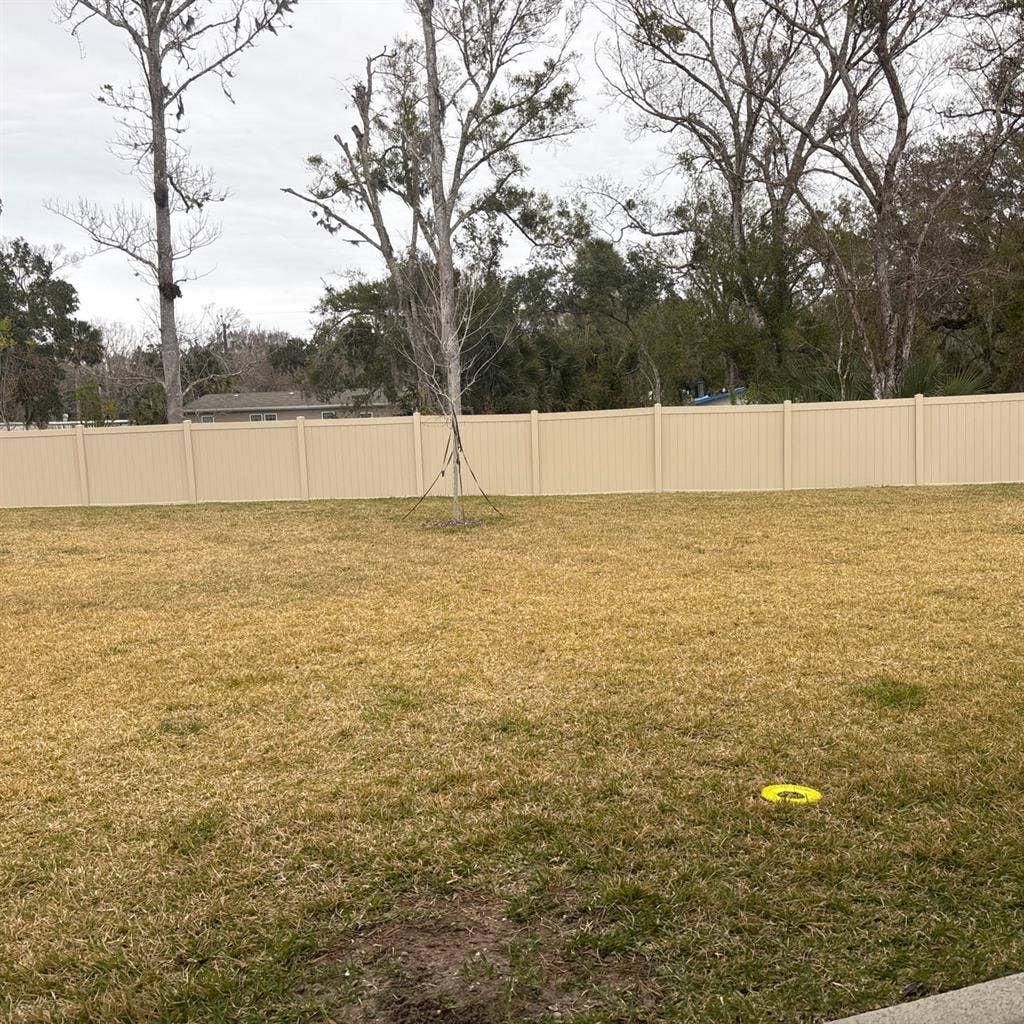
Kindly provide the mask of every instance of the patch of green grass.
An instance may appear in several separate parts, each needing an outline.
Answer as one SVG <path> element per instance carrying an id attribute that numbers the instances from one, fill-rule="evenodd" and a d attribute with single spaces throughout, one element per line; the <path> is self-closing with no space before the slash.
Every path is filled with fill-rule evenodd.
<path id="1" fill-rule="evenodd" d="M 879 676 L 861 685 L 858 690 L 864 699 L 879 710 L 910 710 L 919 708 L 924 705 L 927 697 L 927 688 L 922 684 L 903 679 L 896 679 L 884 676 Z"/>
<path id="2" fill-rule="evenodd" d="M 221 814 L 207 811 L 191 815 L 183 820 L 172 823 L 167 830 L 168 848 L 171 853 L 186 856 L 196 853 L 215 840 L 224 828 L 224 818 Z"/>
<path id="3" fill-rule="evenodd" d="M 944 586 L 929 589 L 925 592 L 927 596 L 942 598 L 953 601 L 969 599 L 973 596 L 960 587 Z"/>
<path id="4" fill-rule="evenodd" d="M 470 501 L 479 528 L 453 533 L 420 527 L 447 514 L 439 501 L 404 521 L 405 502 L 4 511 L 4 545 L 19 557 L 0 579 L 0 731 L 0 1018 L 21 1024 L 227 1022 L 395 1024 L 394 1013 L 447 1007 L 485 1019 L 606 1024 L 613 1021 L 810 1024 L 896 1001 L 908 984 L 935 992 L 1019 970 L 1024 956 L 1024 742 L 1019 715 L 1024 648 L 1019 487 L 502 500 L 504 520 Z M 811 807 L 769 806 L 757 793 L 773 781 L 812 785 L 825 795 Z M 389 956 L 402 967 L 394 979 L 381 972 Z M 57 546 L 90 557 L 57 558 Z"/>
<path id="5" fill-rule="evenodd" d="M 157 727 L 158 733 L 172 736 L 183 737 L 192 736 L 205 730 L 208 724 L 204 718 L 197 714 L 189 713 L 175 713 L 160 720 Z"/>
<path id="6" fill-rule="evenodd" d="M 495 716 L 482 720 L 478 723 L 480 739 L 485 742 L 491 742 L 525 740 L 536 735 L 537 731 L 536 726 L 527 716 L 513 712 L 505 711 Z"/>
<path id="7" fill-rule="evenodd" d="M 628 879 L 619 881 L 603 889 L 582 905 L 590 927 L 578 932 L 571 941 L 570 948 L 576 951 L 590 950 L 602 957 L 616 957 L 641 952 L 658 937 L 663 927 L 673 923 L 674 916 L 665 897 L 634 880 Z"/>
<path id="8" fill-rule="evenodd" d="M 266 672 L 247 671 L 228 676 L 224 680 L 223 684 L 226 689 L 248 692 L 285 683 L 285 675 L 278 671 Z"/>
<path id="9" fill-rule="evenodd" d="M 508 897 L 504 912 L 508 919 L 516 923 L 522 923 L 540 920 L 556 911 L 560 903 L 560 895 L 558 891 L 558 875 L 547 869 L 541 869 L 534 874 L 521 889 Z"/>
<path id="10" fill-rule="evenodd" d="M 362 713 L 363 722 L 381 727 L 387 727 L 416 711 L 421 707 L 422 702 L 413 690 L 404 684 L 388 684 L 373 694 L 372 699 Z"/>

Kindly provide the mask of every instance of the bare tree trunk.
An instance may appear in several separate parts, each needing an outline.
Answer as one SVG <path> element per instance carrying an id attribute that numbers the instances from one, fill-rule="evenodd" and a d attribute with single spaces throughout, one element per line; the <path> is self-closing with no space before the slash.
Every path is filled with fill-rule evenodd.
<path id="1" fill-rule="evenodd" d="M 748 315 L 757 327 L 764 326 L 764 319 L 756 288 L 750 270 L 749 251 L 746 239 L 746 234 L 744 202 L 746 194 L 746 184 L 741 177 L 738 182 L 731 173 L 728 177 L 727 185 L 730 195 L 730 227 L 733 251 L 732 260 L 739 279 L 742 301 Z"/>
<path id="2" fill-rule="evenodd" d="M 424 37 L 424 60 L 428 89 L 428 113 L 430 144 L 429 177 L 437 241 L 436 266 L 438 277 L 438 305 L 437 324 L 439 348 L 444 355 L 446 364 L 446 393 L 451 432 L 452 454 L 452 520 L 462 520 L 461 444 L 457 420 L 461 413 L 462 380 L 461 351 L 456 303 L 454 260 L 451 233 L 451 212 L 449 198 L 445 192 L 444 169 L 445 157 L 442 101 L 434 21 L 434 0 L 420 0 L 419 5 Z"/>
<path id="3" fill-rule="evenodd" d="M 874 360 L 871 360 L 869 366 L 869 374 L 871 385 L 872 397 L 877 400 L 887 398 L 887 386 L 884 370 L 876 365 Z"/>
<path id="4" fill-rule="evenodd" d="M 790 323 L 792 311 L 792 279 L 786 255 L 787 247 L 787 211 L 789 198 L 784 206 L 770 195 L 770 244 L 769 289 L 771 313 L 767 323 L 776 366 L 781 371 L 786 360 L 785 333 Z"/>
<path id="5" fill-rule="evenodd" d="M 422 335 L 422 325 L 407 302 L 403 304 L 403 317 L 409 338 L 412 351 L 416 382 L 415 386 L 417 407 L 421 411 L 429 411 L 437 407 L 427 368 L 430 362 L 429 346 Z"/>
<path id="6" fill-rule="evenodd" d="M 149 88 L 152 124 L 153 191 L 155 214 L 159 307 L 160 341 L 166 401 L 167 423 L 183 422 L 183 401 L 180 368 L 180 354 L 174 304 L 179 292 L 174 279 L 174 273 L 164 95 L 159 33 L 152 27 L 149 39 Z"/>
<path id="7" fill-rule="evenodd" d="M 455 349 L 450 352 L 447 368 L 447 394 L 452 435 L 451 439 L 453 456 L 452 461 L 452 521 L 457 522 L 462 520 L 461 438 L 459 427 L 459 419 L 461 415 L 461 359 L 459 350 Z"/>
<path id="8" fill-rule="evenodd" d="M 645 344 L 641 341 L 639 347 L 642 358 L 646 361 L 650 379 L 653 404 L 658 405 L 662 404 L 662 398 L 663 390 L 661 376 L 657 365 L 650 353 Z"/>
<path id="9" fill-rule="evenodd" d="M 225 198 L 215 193 L 208 173 L 189 166 L 188 151 L 177 141 L 183 131 L 184 94 L 201 79 L 215 75 L 228 99 L 236 61 L 265 31 L 274 33 L 298 0 L 233 0 L 221 4 L 204 0 L 56 0 L 57 16 L 70 26 L 73 36 L 96 17 L 123 34 L 140 75 L 122 86 L 104 85 L 102 101 L 117 111 L 120 128 L 116 147 L 138 173 L 151 161 L 154 222 L 133 207 L 121 204 L 108 212 L 81 199 L 76 207 L 54 202 L 47 207 L 84 229 L 100 250 L 119 250 L 157 279 L 160 342 L 168 422 L 181 423 L 183 416 L 180 352 L 174 302 L 180 295 L 174 267 L 218 236 L 201 215 L 205 204 Z M 169 141 L 165 115 L 174 104 L 176 124 Z M 171 192 L 177 197 L 178 235 L 173 237 Z"/>
<path id="10" fill-rule="evenodd" d="M 439 258 L 438 265 L 441 290 L 440 315 L 442 338 L 442 351 L 446 356 L 446 381 L 448 413 L 450 424 L 452 451 L 452 520 L 458 523 L 462 518 L 461 439 L 458 422 L 462 412 L 462 371 L 461 348 L 455 316 L 454 299 L 454 277 L 451 251 L 449 246 L 448 253 L 449 275 L 442 268 L 444 261 Z"/>
<path id="11" fill-rule="evenodd" d="M 426 411 L 435 407 L 434 396 L 430 380 L 426 372 L 422 367 L 425 354 L 421 346 L 419 350 L 414 344 L 413 349 L 416 362 L 416 388 L 417 406 L 422 411 Z"/>

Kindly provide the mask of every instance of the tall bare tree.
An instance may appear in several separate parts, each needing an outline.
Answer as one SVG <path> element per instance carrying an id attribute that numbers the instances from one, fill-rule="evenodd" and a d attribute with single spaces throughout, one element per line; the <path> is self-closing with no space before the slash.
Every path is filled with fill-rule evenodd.
<path id="1" fill-rule="evenodd" d="M 50 208 L 83 228 L 99 250 L 123 251 L 157 285 L 162 362 L 168 422 L 182 421 L 181 356 L 174 308 L 185 279 L 177 267 L 192 253 L 215 240 L 218 232 L 207 219 L 203 207 L 220 198 L 209 173 L 194 167 L 180 138 L 185 130 L 185 95 L 191 87 L 204 78 L 215 76 L 228 98 L 239 56 L 265 32 L 275 33 L 298 0 L 58 0 L 57 13 L 76 37 L 92 19 L 99 19 L 124 35 L 135 63 L 135 78 L 124 86 L 103 85 L 99 100 L 117 110 L 119 130 L 116 141 L 119 153 L 132 162 L 152 194 L 152 212 L 128 203 L 107 210 L 87 201 L 50 203 Z"/>
<path id="2" fill-rule="evenodd" d="M 899 389 L 912 354 L 922 286 L 922 248 L 940 213 L 987 173 L 1002 146 L 1024 128 L 1021 14 L 1017 5 L 971 0 L 803 0 L 781 3 L 768 4 L 802 40 L 801 76 L 773 93 L 764 94 L 789 137 L 776 139 L 780 151 L 792 155 L 794 138 L 808 154 L 794 191 L 816 229 L 814 236 L 862 348 L 875 398 L 892 397 Z M 795 114 L 808 83 L 837 82 L 823 117 L 810 124 Z M 962 158 L 944 162 L 944 179 L 926 190 L 908 188 L 915 171 L 930 152 L 943 149 Z"/>
<path id="3" fill-rule="evenodd" d="M 604 71 L 611 88 L 632 107 L 639 130 L 666 135 L 667 146 L 678 167 L 704 183 L 703 191 L 722 194 L 729 220 L 733 258 L 742 301 L 751 320 L 768 332 L 777 364 L 782 361 L 782 341 L 791 311 L 794 269 L 787 255 L 790 212 L 796 200 L 797 186 L 814 151 L 809 136 L 815 131 L 828 135 L 838 126 L 822 122 L 840 78 L 834 69 L 813 81 L 803 74 L 805 30 L 785 18 L 779 8 L 759 0 L 611 0 L 606 6 L 615 32 L 605 50 L 610 65 Z M 656 234 L 636 198 L 607 188 L 603 193 L 643 233 Z M 771 100 L 785 90 L 789 97 L 788 122 L 778 120 Z M 844 43 L 853 62 L 862 55 L 864 43 L 855 31 Z M 798 94 L 789 85 L 799 77 L 805 89 Z M 676 227 L 683 234 L 692 228 L 686 221 Z M 751 223 L 757 223 L 757 238 L 751 238 Z"/>
<path id="4" fill-rule="evenodd" d="M 317 223 L 357 245 L 366 245 L 378 252 L 385 264 L 410 341 L 420 383 L 449 417 L 451 433 L 452 521 L 462 521 L 461 442 L 458 425 L 464 391 L 471 384 L 477 276 L 467 260 L 460 265 L 471 236 L 526 172 L 519 152 L 532 145 L 553 142 L 577 130 L 571 38 L 578 23 L 578 8 L 561 0 L 409 0 L 418 25 L 417 39 L 397 39 L 391 47 L 366 61 L 364 77 L 352 84 L 350 93 L 356 119 L 349 137 L 335 135 L 335 158 L 311 157 L 314 179 L 308 191 L 285 190 L 310 204 Z M 527 59 L 540 55 L 536 67 L 523 67 Z"/>

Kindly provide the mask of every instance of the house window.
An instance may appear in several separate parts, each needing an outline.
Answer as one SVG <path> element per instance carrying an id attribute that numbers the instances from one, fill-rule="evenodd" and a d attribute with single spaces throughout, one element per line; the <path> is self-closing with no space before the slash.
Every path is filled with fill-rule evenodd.
<path id="1" fill-rule="evenodd" d="M 199 419 L 199 423 L 212 423 L 216 421 L 214 415 L 207 414 L 205 415 L 201 415 Z"/>
<path id="2" fill-rule="evenodd" d="M 264 414 L 264 421 L 277 421 L 279 414 L 272 412 Z"/>
<path id="3" fill-rule="evenodd" d="M 332 410 L 325 410 L 321 412 L 321 419 L 326 420 L 333 419 L 337 419 L 338 415 L 336 411 Z"/>
<path id="4" fill-rule="evenodd" d="M 249 413 L 249 422 L 262 422 L 264 417 L 262 413 Z"/>

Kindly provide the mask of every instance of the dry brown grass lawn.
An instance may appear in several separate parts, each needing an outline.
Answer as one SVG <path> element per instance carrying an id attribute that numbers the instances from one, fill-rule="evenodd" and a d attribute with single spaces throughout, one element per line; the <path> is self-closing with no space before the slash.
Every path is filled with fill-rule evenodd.
<path id="1" fill-rule="evenodd" d="M 0 666 L 0 1017 L 14 1021 L 311 1021 L 479 1024 L 506 1021 L 814 1022 L 897 999 L 905 985 L 931 992 L 1019 970 L 1024 964 L 1024 488 L 1001 487 L 719 496 L 642 496 L 504 501 L 507 517 L 457 534 L 421 528 L 444 512 L 440 503 L 401 523 L 401 502 L 0 512 Z M 771 807 L 756 798 L 765 783 L 809 783 L 825 793 L 815 808 Z"/>

